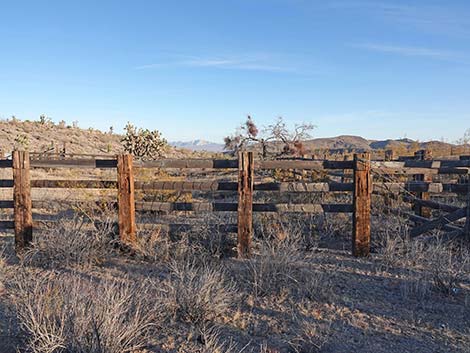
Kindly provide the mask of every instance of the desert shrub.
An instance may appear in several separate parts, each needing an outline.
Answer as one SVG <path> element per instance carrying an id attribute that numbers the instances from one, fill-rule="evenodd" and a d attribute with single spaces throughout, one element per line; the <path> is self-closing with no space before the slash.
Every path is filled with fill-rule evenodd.
<path id="1" fill-rule="evenodd" d="M 207 251 L 196 243 L 197 244 L 192 243 L 191 239 L 191 234 L 187 232 L 183 232 L 178 239 L 172 239 L 167 232 L 163 231 L 160 225 L 156 225 L 150 229 L 140 230 L 137 239 L 137 244 L 135 248 L 137 254 L 146 260 L 154 263 L 167 264 L 171 264 L 174 262 L 183 262 L 192 261 L 198 264 L 204 264 L 210 260 L 207 256 Z"/>
<path id="2" fill-rule="evenodd" d="M 247 286 L 247 290 L 252 292 L 255 297 L 261 297 L 269 295 L 277 295 L 283 293 L 295 294 L 300 298 L 304 298 L 311 300 L 322 301 L 332 297 L 333 289 L 333 283 L 331 275 L 320 271 L 313 270 L 306 261 L 304 240 L 300 237 L 287 234 L 284 238 L 278 239 L 273 238 L 263 240 L 259 243 L 258 250 L 253 257 L 245 261 L 243 271 L 239 276 L 241 276 L 241 281 Z"/>
<path id="3" fill-rule="evenodd" d="M 332 274 L 325 272 L 308 269 L 301 272 L 301 287 L 300 285 L 301 294 L 310 300 L 314 301 L 327 302 L 331 302 L 335 296 Z"/>
<path id="4" fill-rule="evenodd" d="M 404 279 L 401 288 L 402 295 L 405 297 L 414 297 L 418 299 L 426 299 L 434 292 L 446 295 L 453 295 L 460 291 L 461 283 L 467 278 L 470 271 L 470 252 L 466 249 L 453 246 L 452 243 L 446 243 L 440 240 L 440 235 L 438 233 L 434 239 L 418 240 L 407 240 L 392 238 L 388 241 L 388 245 L 384 248 L 383 253 L 385 263 L 389 266 L 400 266 Z"/>
<path id="5" fill-rule="evenodd" d="M 241 353 L 242 350 L 237 349 L 234 343 L 226 339 L 221 337 L 220 331 L 214 326 L 205 326 L 200 329 L 200 340 L 203 346 L 202 349 L 197 350 L 198 353 Z"/>
<path id="6" fill-rule="evenodd" d="M 255 217 L 255 235 L 265 240 L 271 239 L 276 240 L 283 240 L 287 238 L 295 241 L 298 246 L 299 250 L 311 250 L 317 248 L 320 240 L 319 221 L 320 215 L 291 214 L 282 216 L 265 214 L 257 214 Z"/>
<path id="7" fill-rule="evenodd" d="M 301 259 L 301 252 L 298 247 L 298 243 L 292 240 L 287 239 L 278 241 L 270 240 L 261 242 L 258 254 L 246 262 L 246 281 L 256 297 L 279 292 L 284 289 L 298 287 L 299 283 L 299 270 L 298 263 Z"/>
<path id="8" fill-rule="evenodd" d="M 125 128 L 125 135 L 121 141 L 126 152 L 127 152 L 140 159 L 156 159 L 162 156 L 168 142 L 162 137 L 160 132 L 156 130 L 152 131 L 143 128 L 138 129 L 132 124 L 128 123 Z"/>
<path id="9" fill-rule="evenodd" d="M 109 254 L 109 245 L 111 241 L 109 228 L 101 225 L 100 226 L 88 223 L 81 217 L 76 217 L 71 220 L 58 222 L 57 227 L 48 229 L 36 236 L 31 245 L 22 256 L 22 260 L 24 264 L 46 268 L 54 268 L 67 267 L 72 265 L 89 266 L 101 263 L 105 261 Z"/>
<path id="10" fill-rule="evenodd" d="M 174 261 L 170 266 L 170 278 L 163 283 L 166 294 L 166 309 L 175 320 L 200 325 L 213 320 L 226 314 L 228 310 L 233 303 L 234 295 L 234 285 L 228 282 L 224 273 L 217 269 L 206 265 L 200 266 L 191 261 L 181 262 Z"/>
<path id="11" fill-rule="evenodd" d="M 189 260 L 203 264 L 210 262 L 219 262 L 222 258 L 235 255 L 236 243 L 235 239 L 213 225 L 228 223 L 225 218 L 216 216 L 212 214 L 205 214 L 189 229 L 175 230 L 174 234 L 168 234 L 167 230 L 163 229 L 161 225 L 155 224 L 151 227 L 147 226 L 139 230 L 137 250 L 139 254 L 151 262 L 168 263 L 175 261 L 180 262 Z M 142 222 L 149 223 L 155 220 L 153 215 L 149 220 L 146 215 L 142 217 Z"/>
<path id="12" fill-rule="evenodd" d="M 432 289 L 430 279 L 426 272 L 415 275 L 410 272 L 407 277 L 401 282 L 400 289 L 401 296 L 405 299 L 415 299 L 419 301 L 423 304 L 425 300 L 429 299 Z"/>
<path id="13" fill-rule="evenodd" d="M 320 352 L 323 346 L 327 343 L 329 335 L 331 334 L 331 322 L 327 322 L 325 323 L 314 320 L 308 320 L 304 318 L 296 322 L 299 328 L 294 338 L 288 342 L 294 352 Z"/>
<path id="14" fill-rule="evenodd" d="M 52 122 L 51 118 L 50 118 L 44 114 L 41 114 L 38 121 L 41 125 L 47 125 L 52 124 Z"/>
<path id="15" fill-rule="evenodd" d="M 433 288 L 438 291 L 447 295 L 452 295 L 459 291 L 460 285 L 470 272 L 470 252 L 466 249 L 454 249 L 439 241 L 435 243 L 428 245 L 425 250 L 421 259 L 423 263 L 423 267 L 429 271 L 431 277 Z"/>
<path id="16" fill-rule="evenodd" d="M 161 311 L 147 283 L 138 284 L 127 278 L 120 282 L 109 280 L 98 282 L 83 279 L 75 274 L 51 274 L 30 276 L 23 274 L 17 276 L 14 285 L 17 313 L 20 326 L 26 337 L 26 351 L 35 353 L 56 352 L 120 353 L 125 352 L 133 352 L 146 346 L 156 325 L 156 314 Z"/>
<path id="17" fill-rule="evenodd" d="M 7 274 L 7 264 L 6 260 L 5 249 L 2 247 L 0 247 L 0 296 L 2 295 L 5 290 L 5 286 Z"/>
<path id="18" fill-rule="evenodd" d="M 403 261 L 403 257 L 406 251 L 407 242 L 399 236 L 393 235 L 389 233 L 384 234 L 380 240 L 380 244 L 378 247 L 378 252 L 381 256 L 380 260 L 381 264 L 387 267 L 391 267 L 399 265 Z"/>

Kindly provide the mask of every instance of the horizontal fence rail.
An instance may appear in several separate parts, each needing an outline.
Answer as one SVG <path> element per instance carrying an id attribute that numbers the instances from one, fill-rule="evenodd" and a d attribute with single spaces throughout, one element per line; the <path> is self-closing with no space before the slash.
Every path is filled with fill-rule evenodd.
<path id="1" fill-rule="evenodd" d="M 0 209 L 14 209 L 14 221 L 0 221 L 0 229 L 14 229 L 18 252 L 32 240 L 32 229 L 49 220 L 32 222 L 32 209 L 48 209 L 55 201 L 31 200 L 31 189 L 39 188 L 50 189 L 72 188 L 117 190 L 117 201 L 105 201 L 109 207 L 118 209 L 118 224 L 121 241 L 131 244 L 136 242 L 136 212 L 237 212 L 237 225 L 228 225 L 224 228 L 238 233 L 238 256 L 249 256 L 251 251 L 251 239 L 253 235 L 253 213 L 269 212 L 284 213 L 351 213 L 353 222 L 352 251 L 355 256 L 367 256 L 370 249 L 370 218 L 372 193 L 377 194 L 408 192 L 402 199 L 413 203 L 416 213 L 409 218 L 419 224 L 410 232 L 413 237 L 439 227 L 454 231 L 460 228 L 449 224 L 467 215 L 467 209 L 429 200 L 429 194 L 450 193 L 460 195 L 469 195 L 468 183 L 457 183 L 434 181 L 432 175 L 470 175 L 470 156 L 463 156 L 454 160 L 434 160 L 410 159 L 395 161 L 371 161 L 369 153 L 355 154 L 353 160 L 336 161 L 304 159 L 255 160 L 252 152 L 240 152 L 238 159 L 165 159 L 150 161 L 134 161 L 130 155 L 120 155 L 116 157 L 90 158 L 87 154 L 73 159 L 46 159 L 38 156 L 30 158 L 28 152 L 14 151 L 11 160 L 0 160 L 0 168 L 12 168 L 14 178 L 0 180 L 0 188 L 14 188 L 14 200 L 0 200 Z M 218 181 L 212 180 L 186 181 L 170 180 L 146 181 L 134 180 L 134 170 L 141 168 L 231 170 L 238 173 L 237 181 Z M 29 168 L 86 168 L 113 169 L 117 171 L 117 180 L 30 180 Z M 135 201 L 135 192 L 149 192 L 154 191 L 199 192 L 229 192 L 238 194 L 238 202 L 175 202 Z M 295 193 L 321 193 L 330 192 L 349 193 L 352 197 L 352 203 L 268 203 L 253 202 L 253 195 L 258 192 Z M 341 181 L 308 182 L 302 181 L 276 182 L 255 182 L 254 170 L 322 171 L 341 179 Z M 411 175 L 414 180 L 400 182 L 386 181 L 388 175 Z M 67 200 L 60 203 L 71 205 L 101 205 L 103 201 L 86 202 Z M 425 211 L 432 209 L 449 213 L 431 221 Z M 162 229 L 184 229 L 192 225 L 162 225 Z M 385 179 L 373 183 L 372 175 Z"/>

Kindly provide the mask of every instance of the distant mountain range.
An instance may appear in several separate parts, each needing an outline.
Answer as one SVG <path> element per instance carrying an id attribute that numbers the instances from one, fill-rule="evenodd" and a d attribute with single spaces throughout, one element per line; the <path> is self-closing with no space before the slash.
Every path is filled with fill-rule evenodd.
<path id="1" fill-rule="evenodd" d="M 307 150 L 326 149 L 335 150 L 374 150 L 387 149 L 408 148 L 419 143 L 419 148 L 427 148 L 431 146 L 440 149 L 449 148 L 454 145 L 450 143 L 439 141 L 418 142 L 414 140 L 406 138 L 398 139 L 376 140 L 369 140 L 359 136 L 345 135 L 326 138 L 316 138 L 304 142 L 304 145 Z M 180 148 L 196 151 L 221 152 L 224 150 L 224 145 L 220 143 L 211 142 L 199 139 L 199 140 L 170 142 L 170 145 Z"/>
<path id="2" fill-rule="evenodd" d="M 175 147 L 180 148 L 187 149 L 193 151 L 197 151 L 218 152 L 222 152 L 224 148 L 224 144 L 221 144 L 213 142 L 206 141 L 201 139 L 196 139 L 198 140 L 188 141 L 181 141 L 169 142 L 169 144 Z"/>

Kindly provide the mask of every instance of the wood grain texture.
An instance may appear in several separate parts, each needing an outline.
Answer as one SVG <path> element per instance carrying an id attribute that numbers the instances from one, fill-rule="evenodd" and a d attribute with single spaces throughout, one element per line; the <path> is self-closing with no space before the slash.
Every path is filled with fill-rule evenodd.
<path id="1" fill-rule="evenodd" d="M 416 215 L 426 218 L 431 218 L 431 209 L 422 205 L 421 203 L 417 202 L 412 206 Z M 417 161 L 427 161 L 433 164 L 432 157 L 432 153 L 428 150 L 420 150 L 415 153 L 415 157 Z M 413 176 L 414 181 L 423 182 L 427 182 L 432 183 L 433 179 L 431 174 L 425 173 L 427 174 L 417 174 Z M 420 191 L 415 193 L 415 197 L 418 199 L 425 200 L 425 201 L 430 199 L 430 196 L 428 192 L 422 192 Z"/>
<path id="2" fill-rule="evenodd" d="M 135 208 L 134 181 L 133 168 L 133 160 L 131 155 L 127 154 L 118 156 L 118 177 L 118 215 L 119 233 L 121 242 L 126 244 L 133 245 L 136 243 L 136 231 Z"/>
<path id="3" fill-rule="evenodd" d="M 32 240 L 33 225 L 32 216 L 32 207 L 30 181 L 30 166 L 29 153 L 25 151 L 14 151 L 12 156 L 13 164 L 13 178 L 14 182 L 13 191 L 14 220 L 15 224 L 15 247 L 17 252 L 22 252 Z"/>
<path id="4" fill-rule="evenodd" d="M 238 254 L 239 257 L 249 257 L 251 253 L 251 245 L 253 233 L 253 200 L 254 178 L 254 160 L 252 152 L 239 152 L 238 168 L 238 240 L 237 244 Z"/>
<path id="5" fill-rule="evenodd" d="M 441 228 L 448 224 L 456 221 L 467 216 L 467 208 L 465 207 L 457 210 L 453 212 L 439 217 L 412 229 L 409 234 L 413 237 L 415 237 L 432 230 Z"/>
<path id="6" fill-rule="evenodd" d="M 353 177 L 354 181 L 353 204 L 353 225 L 352 248 L 352 252 L 354 256 L 367 256 L 370 251 L 370 220 L 372 187 L 370 169 L 370 154 L 368 153 L 354 154 L 354 173 Z"/>
<path id="7" fill-rule="evenodd" d="M 470 242 L 470 183 L 468 183 L 470 181 L 467 177 L 467 183 L 468 188 L 467 192 L 466 213 L 466 220 L 465 224 L 464 229 L 465 236 L 468 242 Z"/>
<path id="8" fill-rule="evenodd" d="M 238 203 L 202 202 L 186 203 L 182 202 L 178 203 L 166 202 L 136 202 L 136 211 L 162 211 L 167 212 L 178 211 L 201 212 L 238 212 Z M 269 212 L 290 213 L 319 213 L 323 212 L 328 213 L 353 213 L 353 206 L 350 204 L 293 204 L 257 203 L 252 203 L 252 212 L 263 213 Z"/>

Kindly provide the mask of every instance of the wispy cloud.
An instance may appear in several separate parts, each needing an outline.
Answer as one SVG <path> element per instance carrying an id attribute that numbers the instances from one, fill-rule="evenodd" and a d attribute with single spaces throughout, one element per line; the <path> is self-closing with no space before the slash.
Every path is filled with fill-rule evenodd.
<path id="1" fill-rule="evenodd" d="M 160 62 L 142 65 L 135 67 L 136 70 L 157 69 L 171 67 L 202 68 L 207 68 L 231 70 L 259 71 L 272 72 L 296 72 L 297 68 L 288 65 L 278 64 L 271 58 L 267 56 L 237 57 L 227 57 L 211 56 L 203 57 L 187 56 L 183 57 L 179 56 L 174 58 L 168 58 Z"/>
<path id="2" fill-rule="evenodd" d="M 350 46 L 357 48 L 369 50 L 378 52 L 394 54 L 403 56 L 416 57 L 425 57 L 443 60 L 448 60 L 455 61 L 463 59 L 463 55 L 458 52 L 443 50 L 427 48 L 423 47 L 390 45 L 374 43 L 360 43 L 358 44 L 353 44 Z"/>
<path id="3" fill-rule="evenodd" d="M 421 4 L 400 4 L 383 1 L 356 1 L 336 1 L 329 4 L 330 8 L 347 11 L 356 12 L 362 15 L 367 14 L 380 18 L 385 21 L 401 26 L 405 25 L 425 32 L 447 34 L 447 35 L 470 36 L 470 13 L 467 8 L 453 4 L 437 5 L 424 2 Z"/>

